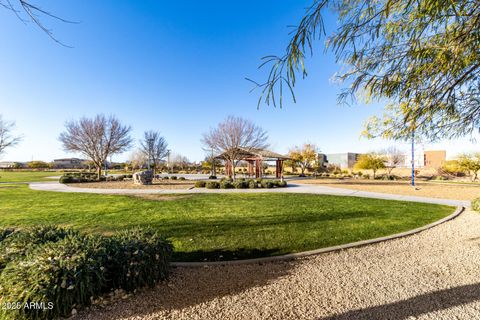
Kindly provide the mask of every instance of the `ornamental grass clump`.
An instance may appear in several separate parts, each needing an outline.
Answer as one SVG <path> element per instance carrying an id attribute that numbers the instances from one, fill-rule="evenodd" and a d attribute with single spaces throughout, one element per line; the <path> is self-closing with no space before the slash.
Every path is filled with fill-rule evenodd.
<path id="1" fill-rule="evenodd" d="M 122 289 L 128 292 L 134 291 L 136 288 L 148 286 L 152 287 L 162 280 L 167 279 L 169 268 L 169 264 L 173 251 L 173 245 L 157 232 L 150 228 L 145 229 L 137 228 L 120 232 L 111 237 L 108 248 L 109 262 L 107 278 L 110 288 Z"/>
<path id="2" fill-rule="evenodd" d="M 76 234 L 76 231 L 68 230 L 54 226 L 46 225 L 42 225 L 40 226 L 32 227 L 16 231 L 11 230 L 7 235 L 4 240 L 0 242 L 0 270 L 4 268 L 9 261 L 21 259 L 30 251 L 40 245 L 50 242 L 56 242 L 62 240 L 69 234 Z"/>
<path id="3" fill-rule="evenodd" d="M 117 233 L 109 237 L 97 235 L 85 235 L 70 229 L 64 229 L 53 226 L 44 226 L 15 231 L 0 231 L 0 235 L 4 239 L 0 243 L 2 266 L 0 270 L 0 302 L 15 302 L 15 306 L 0 311 L 0 319 L 52 319 L 71 316 L 78 309 L 89 305 L 103 295 L 122 289 L 127 292 L 131 292 L 140 287 L 152 286 L 167 278 L 173 249 L 172 244 L 153 229 L 133 229 Z"/>
<path id="4" fill-rule="evenodd" d="M 101 237 L 90 237 L 71 233 L 58 242 L 50 242 L 38 246 L 21 259 L 7 265 L 0 275 L 0 295 L 4 301 L 20 303 L 20 308 L 2 310 L 2 319 L 54 319 L 60 317 L 69 317 L 72 313 L 73 309 L 90 304 L 92 299 L 100 295 L 104 287 L 104 272 L 107 257 L 105 248 Z"/>

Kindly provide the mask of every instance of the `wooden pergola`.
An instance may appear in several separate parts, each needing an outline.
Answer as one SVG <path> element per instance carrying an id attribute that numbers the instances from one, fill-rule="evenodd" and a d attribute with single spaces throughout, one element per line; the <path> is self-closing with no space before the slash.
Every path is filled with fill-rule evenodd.
<path id="1" fill-rule="evenodd" d="M 262 177 L 262 168 L 263 162 L 271 161 L 275 161 L 276 167 L 275 174 L 276 178 L 282 178 L 283 168 L 283 161 L 290 159 L 289 157 L 267 150 L 263 149 L 241 148 L 237 148 L 237 158 L 232 160 L 236 161 L 237 160 L 242 160 L 247 162 L 248 166 L 248 175 L 258 178 Z M 226 152 L 225 152 L 215 157 L 217 159 L 224 160 L 225 164 L 225 169 L 226 175 L 231 176 L 233 175 L 233 167 L 231 161 L 225 156 Z"/>

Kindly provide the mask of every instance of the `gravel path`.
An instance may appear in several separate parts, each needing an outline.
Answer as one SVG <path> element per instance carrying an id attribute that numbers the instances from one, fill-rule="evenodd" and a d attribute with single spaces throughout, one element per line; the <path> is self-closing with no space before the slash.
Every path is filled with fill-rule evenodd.
<path id="1" fill-rule="evenodd" d="M 416 235 L 372 245 L 286 262 L 265 263 L 261 265 L 213 266 L 198 268 L 175 268 L 169 282 L 103 308 L 96 308 L 78 315 L 77 319 L 92 320 L 121 319 L 313 319 L 333 320 L 362 319 L 368 320 L 407 319 L 480 319 L 480 215 L 468 210 L 456 219 Z"/>

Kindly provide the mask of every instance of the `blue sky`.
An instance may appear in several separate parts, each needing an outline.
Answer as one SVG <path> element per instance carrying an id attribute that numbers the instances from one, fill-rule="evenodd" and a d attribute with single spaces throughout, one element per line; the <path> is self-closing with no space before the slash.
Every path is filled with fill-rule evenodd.
<path id="1" fill-rule="evenodd" d="M 258 92 L 250 92 L 252 85 L 244 77 L 265 80 L 263 71 L 256 70 L 262 56 L 282 53 L 288 41 L 289 26 L 299 21 L 309 1 L 285 0 L 203 1 L 122 1 L 118 0 L 86 1 L 43 1 L 36 2 L 43 8 L 67 19 L 78 21 L 78 24 L 66 24 L 47 19 L 43 20 L 59 39 L 74 48 L 65 48 L 52 41 L 31 23 L 24 24 L 10 12 L 0 8 L 0 115 L 16 122 L 16 132 L 24 136 L 23 142 L 14 149 L 9 149 L 1 160 L 27 161 L 32 159 L 51 160 L 55 158 L 74 155 L 63 151 L 58 139 L 66 121 L 99 113 L 114 114 L 123 122 L 132 126 L 132 136 L 139 140 L 144 130 L 158 130 L 165 136 L 173 152 L 182 154 L 193 160 L 201 160 L 204 156 L 200 140 L 201 134 L 229 115 L 242 116 L 255 122 L 269 132 L 272 150 L 286 153 L 289 147 L 307 142 L 314 143 L 324 152 L 365 152 L 395 144 L 387 141 L 359 139 L 363 123 L 369 116 L 381 113 L 382 105 L 337 106 L 336 99 L 341 88 L 329 80 L 339 68 L 330 54 L 324 54 L 323 42 L 318 42 L 315 56 L 308 61 L 309 76 L 296 87 L 297 104 L 289 102 L 282 109 L 264 106 L 257 110 Z M 464 140 L 438 143 L 427 148 L 446 148 L 450 156 L 461 151 L 475 150 L 477 145 Z M 336 21 L 327 15 L 328 28 L 335 29 Z M 113 158 L 120 161 L 128 157 L 127 153 Z"/>

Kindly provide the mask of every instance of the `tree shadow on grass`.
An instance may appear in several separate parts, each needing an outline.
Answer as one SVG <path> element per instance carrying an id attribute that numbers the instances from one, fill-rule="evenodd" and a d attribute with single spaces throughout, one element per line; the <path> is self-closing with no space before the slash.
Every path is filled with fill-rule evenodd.
<path id="1" fill-rule="evenodd" d="M 173 261 L 194 261 L 198 262 L 215 261 L 240 260 L 246 259 L 250 259 L 262 257 L 267 257 L 281 254 L 283 252 L 279 249 L 252 249 L 238 248 L 240 249 L 230 250 L 217 249 L 211 250 L 199 250 L 187 252 L 179 252 L 175 251 L 172 258 Z"/>
<path id="2" fill-rule="evenodd" d="M 115 303 L 104 308 L 95 308 L 88 312 L 82 312 L 81 319 L 88 319 L 105 320 L 134 317 L 140 319 L 146 316 L 152 316 L 156 313 L 163 312 L 167 313 L 174 310 L 179 310 L 216 299 L 241 293 L 251 288 L 264 286 L 277 279 L 288 275 L 294 267 L 294 261 L 278 261 L 274 263 L 261 263 L 238 265 L 227 265 L 196 267 L 174 267 L 169 280 L 152 289 L 146 289 L 134 295 L 129 299 Z M 243 250 L 247 252 L 251 250 Z"/>
<path id="3" fill-rule="evenodd" d="M 466 304 L 480 300 L 480 283 L 467 285 L 432 292 L 420 295 L 404 300 L 388 304 L 361 309 L 349 311 L 345 313 L 324 318 L 318 320 L 349 320 L 353 319 L 358 320 L 398 320 L 415 318 L 420 315 L 442 310 Z"/>

